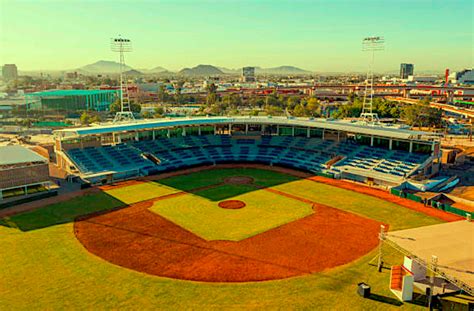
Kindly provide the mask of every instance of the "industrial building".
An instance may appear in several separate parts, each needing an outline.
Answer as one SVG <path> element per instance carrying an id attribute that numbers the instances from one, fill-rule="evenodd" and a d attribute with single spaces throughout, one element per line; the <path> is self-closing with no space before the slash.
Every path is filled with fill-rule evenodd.
<path id="1" fill-rule="evenodd" d="M 119 90 L 51 90 L 47 91 L 25 94 L 26 105 L 28 110 L 51 111 L 73 112 L 82 111 L 107 111 L 110 109 L 110 105 L 118 98 Z"/>

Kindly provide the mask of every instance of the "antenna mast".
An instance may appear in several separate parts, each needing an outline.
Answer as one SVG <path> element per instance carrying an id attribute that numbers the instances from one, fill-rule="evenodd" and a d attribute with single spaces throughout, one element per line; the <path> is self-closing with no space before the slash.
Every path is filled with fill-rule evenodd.
<path id="1" fill-rule="evenodd" d="M 130 103 L 128 95 L 128 87 L 126 79 L 124 79 L 123 75 L 124 65 L 125 67 L 124 53 L 132 51 L 132 47 L 130 39 L 121 38 L 119 34 L 119 38 L 111 38 L 111 50 L 114 52 L 118 52 L 120 56 L 120 95 L 121 111 L 117 112 L 113 122 L 128 121 L 134 121 L 135 119 L 133 114 L 131 110 Z"/>
<path id="2" fill-rule="evenodd" d="M 368 123 L 374 124 L 379 122 L 378 115 L 375 113 L 373 113 L 373 96 L 374 64 L 374 60 L 375 52 L 384 50 L 384 38 L 379 36 L 375 36 L 373 37 L 368 37 L 363 39 L 362 43 L 363 47 L 363 51 L 371 52 L 371 58 L 368 69 L 364 95 L 362 111 L 360 117 Z M 369 82 L 370 84 L 370 98 L 368 102 L 367 98 L 369 87 Z"/>

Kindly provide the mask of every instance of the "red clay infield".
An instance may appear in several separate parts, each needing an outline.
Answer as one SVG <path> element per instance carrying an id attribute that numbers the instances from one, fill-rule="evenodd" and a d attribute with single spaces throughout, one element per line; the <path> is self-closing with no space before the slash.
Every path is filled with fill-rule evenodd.
<path id="1" fill-rule="evenodd" d="M 228 241 L 206 241 L 156 214 L 148 210 L 153 202 L 147 201 L 105 214 L 93 216 L 77 221 L 74 228 L 76 236 L 88 251 L 112 263 L 134 270 L 154 275 L 179 279 L 210 282 L 243 282 L 279 279 L 314 273 L 350 262 L 369 252 L 378 244 L 377 234 L 381 225 L 378 222 L 326 206 L 314 204 L 315 213 L 309 216 L 243 240 L 238 242 Z"/>
<path id="2" fill-rule="evenodd" d="M 156 214 L 148 210 L 154 201 L 165 200 L 167 196 L 155 199 L 101 215 L 91 216 L 75 223 L 75 233 L 79 241 L 92 253 L 112 263 L 131 269 L 150 274 L 179 279 L 212 282 L 240 282 L 279 279 L 317 272 L 350 262 L 367 253 L 378 244 L 377 236 L 380 226 L 378 222 L 336 209 L 311 202 L 315 210 L 315 214 L 238 242 L 224 241 L 206 241 Z M 454 221 L 462 218 L 439 210 L 425 207 L 419 203 L 396 197 L 384 191 L 348 182 L 313 176 L 309 174 L 289 169 L 253 164 L 240 165 L 234 164 L 225 164 L 212 167 L 202 167 L 145 178 L 142 180 L 153 180 L 215 168 L 247 167 L 269 169 L 373 196 L 383 199 L 446 221 Z M 254 181 L 244 176 L 234 176 L 223 183 L 249 184 Z M 266 189 L 276 194 L 307 202 L 307 200 L 272 189 Z M 121 187 L 142 181 L 133 181 L 105 187 Z M 168 197 L 186 194 L 181 191 Z M 214 187 L 220 184 L 208 186 Z"/>

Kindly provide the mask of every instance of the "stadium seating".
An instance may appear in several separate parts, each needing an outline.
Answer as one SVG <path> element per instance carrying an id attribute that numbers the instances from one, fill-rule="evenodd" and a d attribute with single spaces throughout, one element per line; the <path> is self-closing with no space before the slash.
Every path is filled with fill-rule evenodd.
<path id="1" fill-rule="evenodd" d="M 82 149 L 71 149 L 67 151 L 68 156 L 76 165 L 81 172 L 90 174 L 108 171 L 124 171 L 138 169 L 144 169 L 147 167 L 151 167 L 155 164 L 141 156 L 141 151 L 126 144 L 120 144 L 113 146 L 89 147 Z"/>
<path id="2" fill-rule="evenodd" d="M 394 150 L 389 150 L 361 145 L 351 142 L 338 142 L 316 138 L 284 136 L 262 136 L 256 139 L 223 135 L 205 135 L 201 136 L 187 136 L 168 138 L 159 138 L 155 140 L 134 141 L 112 146 L 92 147 L 81 149 L 71 149 L 66 152 L 82 173 L 90 174 L 111 171 L 117 172 L 136 169 L 145 175 L 205 164 L 237 162 L 254 162 L 291 167 L 315 173 L 328 170 L 326 163 L 335 156 L 343 156 L 342 160 L 337 163 L 330 169 L 337 172 L 344 168 L 353 168 L 367 170 L 395 176 L 408 176 L 422 163 L 426 160 L 428 156 Z M 159 163 L 155 164 L 144 156 L 148 153 L 159 159 Z"/>

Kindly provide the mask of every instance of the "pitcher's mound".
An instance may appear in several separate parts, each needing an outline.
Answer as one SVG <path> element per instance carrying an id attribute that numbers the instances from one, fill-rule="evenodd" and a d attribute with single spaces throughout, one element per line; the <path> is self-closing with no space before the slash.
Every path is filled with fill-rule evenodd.
<path id="1" fill-rule="evenodd" d="M 225 209 L 239 209 L 245 207 L 246 205 L 245 203 L 239 200 L 227 200 L 218 203 L 218 206 Z"/>
<path id="2" fill-rule="evenodd" d="M 224 181 L 225 183 L 230 184 L 251 184 L 255 181 L 254 180 L 252 177 L 244 176 L 231 176 L 233 177 L 226 178 Z"/>

